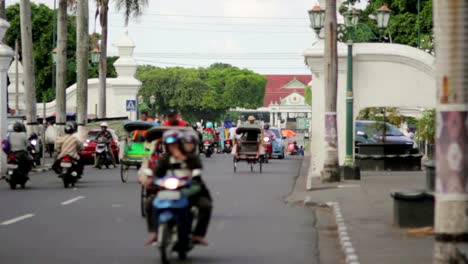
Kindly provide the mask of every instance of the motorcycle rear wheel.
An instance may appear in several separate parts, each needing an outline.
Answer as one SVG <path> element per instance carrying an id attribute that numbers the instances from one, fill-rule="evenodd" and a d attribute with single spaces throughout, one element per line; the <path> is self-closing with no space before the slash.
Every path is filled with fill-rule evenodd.
<path id="1" fill-rule="evenodd" d="M 16 182 L 12 181 L 9 182 L 10 188 L 10 189 L 15 190 L 16 188 L 16 184 L 17 186 Z"/>

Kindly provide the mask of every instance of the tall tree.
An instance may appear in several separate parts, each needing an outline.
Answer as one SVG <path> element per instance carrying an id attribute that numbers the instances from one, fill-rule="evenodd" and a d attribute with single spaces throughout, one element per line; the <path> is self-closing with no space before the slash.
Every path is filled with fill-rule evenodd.
<path id="1" fill-rule="evenodd" d="M 107 49 L 108 27 L 108 6 L 109 0 L 98 0 L 98 4 L 99 8 L 96 14 L 96 16 L 99 14 L 101 29 L 100 57 L 99 66 L 99 90 L 98 117 L 102 118 L 106 118 L 106 86 L 107 64 Z"/>
<path id="2" fill-rule="evenodd" d="M 67 0 L 59 0 L 58 12 L 57 19 L 57 46 L 56 50 L 57 54 L 56 71 L 56 122 L 58 126 L 58 131 L 63 131 L 59 128 L 66 122 L 66 89 L 67 67 L 67 5 L 68 7 Z"/>
<path id="3" fill-rule="evenodd" d="M 88 101 L 87 103 L 88 93 L 88 67 L 89 45 L 88 25 L 89 21 L 88 0 L 78 0 L 77 13 L 77 49 L 76 53 L 77 57 L 77 122 L 80 127 L 85 126 L 87 119 L 87 109 Z"/>
<path id="4" fill-rule="evenodd" d="M 107 49 L 108 27 L 108 18 L 109 0 L 96 0 L 97 6 L 96 15 L 95 19 L 99 16 L 100 23 L 101 27 L 101 37 L 100 50 L 101 54 L 99 66 L 99 82 L 100 84 L 99 89 L 99 93 L 98 116 L 102 118 L 106 116 L 106 86 L 107 64 Z M 125 25 L 127 26 L 130 18 L 141 16 L 143 7 L 147 5 L 148 1 L 146 0 L 116 0 L 117 8 L 124 11 Z"/>
<path id="5" fill-rule="evenodd" d="M 436 77 L 438 89 L 437 97 L 436 132 L 436 177 L 435 232 L 434 258 L 433 263 L 437 264 L 460 263 L 467 263 L 468 255 L 468 216 L 467 212 L 468 204 L 468 59 L 468 0 L 435 0 L 434 5 L 434 19 L 436 47 Z"/>
<path id="6" fill-rule="evenodd" d="M 31 132 L 37 131 L 37 116 L 36 93 L 36 89 L 34 83 L 34 66 L 33 53 L 32 34 L 31 11 L 31 6 L 29 0 L 21 0 L 20 3 L 21 31 L 21 44 L 23 65 L 24 77 L 24 83 L 26 99 L 26 112 L 28 131 Z"/>
<path id="7" fill-rule="evenodd" d="M 5 19 L 6 19 L 6 11 L 5 0 L 0 0 L 0 18 Z"/>
<path id="8" fill-rule="evenodd" d="M 336 5 L 336 0 L 327 0 L 326 5 L 325 24 L 324 28 L 325 32 L 325 45 L 324 68 L 326 86 L 325 87 L 325 130 L 326 154 L 323 171 L 322 172 L 322 182 L 334 182 L 340 180 L 338 165 L 337 112 L 337 30 Z"/>

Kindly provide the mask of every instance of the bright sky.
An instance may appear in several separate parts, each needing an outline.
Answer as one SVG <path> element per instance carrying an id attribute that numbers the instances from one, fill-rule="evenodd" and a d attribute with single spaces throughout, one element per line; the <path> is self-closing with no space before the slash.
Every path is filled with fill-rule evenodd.
<path id="1" fill-rule="evenodd" d="M 216 62 L 228 63 L 243 68 L 248 68 L 263 74 L 310 74 L 304 63 L 302 52 L 314 43 L 314 35 L 309 26 L 308 10 L 318 1 L 312 0 L 173 0 L 148 0 L 149 4 L 144 11 L 144 15 L 136 21 L 132 20 L 128 28 L 130 36 L 136 45 L 135 54 L 138 63 L 155 65 L 163 67 L 176 66 L 190 67 L 207 66 Z M 109 20 L 109 55 L 116 55 L 116 50 L 111 44 L 117 42 L 124 30 L 124 23 L 123 16 L 118 13 L 112 0 L 111 1 Z M 94 16 L 95 8 L 94 1 L 90 1 L 90 32 L 94 30 Z M 48 4 L 52 9 L 55 0 L 31 0 L 31 2 Z M 18 0 L 6 0 L 7 5 L 18 2 Z M 101 31 L 98 25 L 97 32 Z"/>

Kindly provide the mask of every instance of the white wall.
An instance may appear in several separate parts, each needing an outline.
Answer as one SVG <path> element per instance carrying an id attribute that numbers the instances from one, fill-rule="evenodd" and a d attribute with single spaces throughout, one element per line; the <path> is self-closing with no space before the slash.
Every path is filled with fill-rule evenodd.
<path id="1" fill-rule="evenodd" d="M 354 77 L 354 116 L 363 108 L 378 106 L 413 108 L 431 108 L 436 106 L 436 86 L 434 70 L 434 57 L 420 50 L 405 45 L 378 43 L 359 43 L 354 45 L 353 57 Z M 323 60 L 323 41 L 318 41 L 314 47 L 305 51 L 304 56 L 313 76 L 312 81 L 313 92 L 312 101 L 311 144 L 311 168 L 309 178 L 320 176 L 323 166 L 325 152 L 324 97 Z M 345 139 L 346 129 L 345 125 L 346 115 L 346 61 L 347 49 L 345 45 L 340 43 L 338 47 L 339 62 L 338 73 L 338 94 L 337 105 L 339 156 L 340 165 L 344 163 L 345 155 Z M 307 187 L 310 188 L 310 180 Z"/>

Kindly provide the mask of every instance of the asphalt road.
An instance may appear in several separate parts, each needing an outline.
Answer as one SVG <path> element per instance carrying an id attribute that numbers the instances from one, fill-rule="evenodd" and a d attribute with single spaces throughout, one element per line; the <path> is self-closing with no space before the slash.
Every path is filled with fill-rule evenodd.
<path id="1" fill-rule="evenodd" d="M 131 264 L 159 263 L 159 256 L 155 247 L 144 247 L 144 243 L 148 238 L 144 221 L 140 215 L 139 202 L 140 188 L 136 181 L 136 170 L 131 171 L 131 176 L 128 183 L 120 183 L 119 169 L 99 170 L 87 166 L 84 177 L 74 189 L 65 189 L 57 176 L 51 172 L 33 174 L 26 190 L 10 190 L 4 181 L 0 182 L 0 263 L 42 263 L 53 264 L 92 263 Z M 263 175 L 257 172 L 251 173 L 246 163 L 239 164 L 238 173 L 233 173 L 231 155 L 218 154 L 209 159 L 204 159 L 205 177 L 214 198 L 214 212 L 208 236 L 209 247 L 198 247 L 189 254 L 189 259 L 183 263 L 267 263 L 312 264 L 317 263 L 317 252 L 316 232 L 313 227 L 314 217 L 309 209 L 291 207 L 282 202 L 290 190 L 300 165 L 299 157 L 288 157 L 284 160 L 274 160 L 265 166 Z"/>

